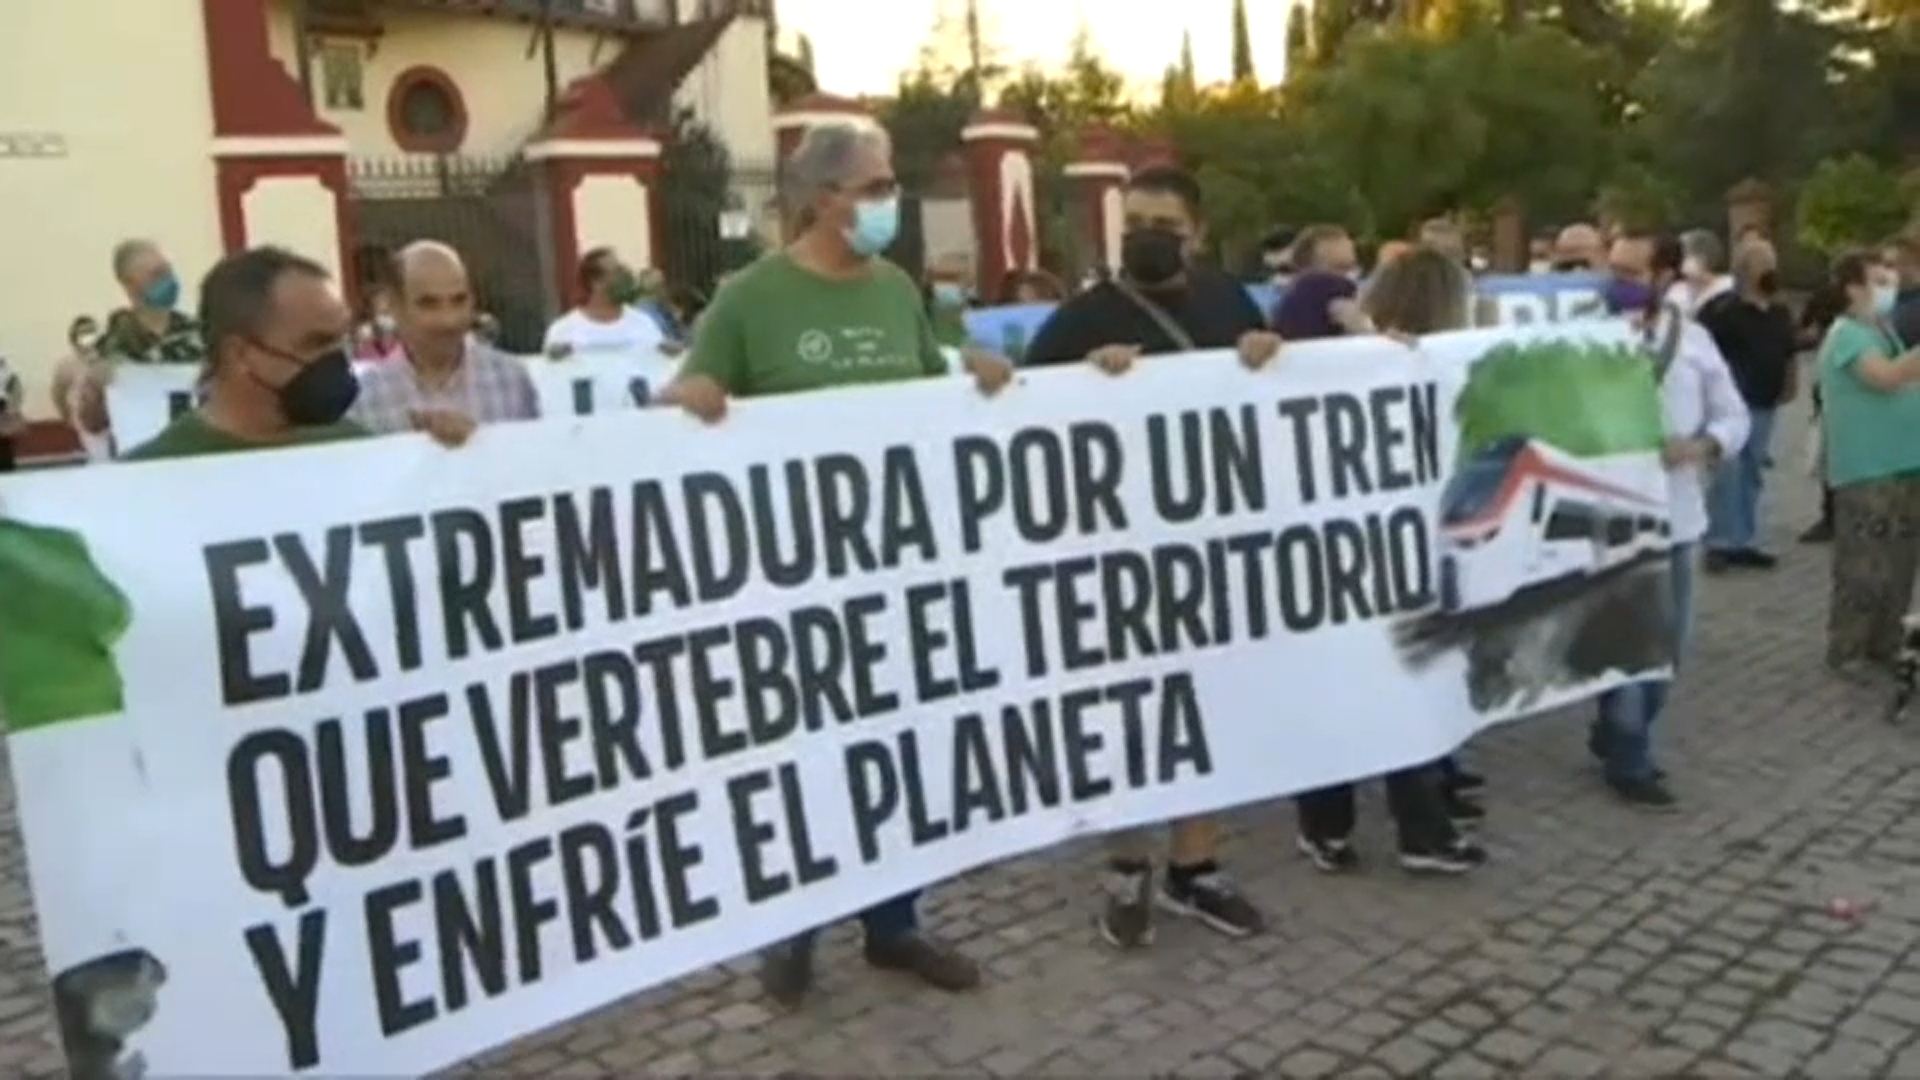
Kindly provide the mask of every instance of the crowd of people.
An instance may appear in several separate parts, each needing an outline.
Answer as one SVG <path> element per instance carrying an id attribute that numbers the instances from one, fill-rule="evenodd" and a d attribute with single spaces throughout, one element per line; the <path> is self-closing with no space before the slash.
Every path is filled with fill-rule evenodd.
<path id="1" fill-rule="evenodd" d="M 1776 411 L 1797 395 L 1797 352 L 1814 342 L 1831 516 L 1833 605 L 1826 659 L 1840 672 L 1867 673 L 1890 664 L 1920 557 L 1920 347 L 1920 262 L 1920 242 L 1907 238 L 1835 262 L 1831 288 L 1798 323 L 1781 296 L 1775 248 L 1756 230 L 1725 243 L 1705 230 L 1667 237 L 1574 224 L 1535 245 L 1537 269 L 1603 273 L 1602 306 L 1644 335 L 1664 409 L 1672 534 L 1672 639 L 1688 637 L 1696 565 L 1711 573 L 1772 568 L 1760 509 Z M 192 362 L 204 369 L 202 401 L 152 440 L 120 454 L 134 460 L 244 451 L 417 430 L 457 448 L 481 425 L 534 418 L 540 408 L 524 362 L 489 345 L 459 252 L 427 240 L 385 257 L 361 313 L 350 312 L 318 263 L 278 248 L 258 248 L 226 257 L 201 281 L 197 319 L 178 311 L 181 282 L 157 245 L 134 240 L 114 252 L 111 266 L 129 301 L 103 323 L 78 319 L 54 392 L 62 414 L 90 441 L 111 438 L 103 390 L 119 363 Z M 881 256 L 899 231 L 898 188 L 884 133 L 826 124 L 808 131 L 781 171 L 792 241 L 732 276 L 698 316 L 662 303 L 658 276 L 628 267 L 608 248 L 590 252 L 579 263 L 580 303 L 547 330 L 548 357 L 651 348 L 681 356 L 677 377 L 653 401 L 722 424 L 730 399 L 949 375 L 949 349 L 982 393 L 995 394 L 1012 376 L 1010 360 L 968 338 L 961 313 L 974 299 L 966 260 L 936 257 L 920 282 Z M 1384 244 L 1364 274 L 1356 239 L 1338 225 L 1316 225 L 1269 242 L 1264 265 L 1285 287 L 1272 311 L 1260 311 L 1242 284 L 1198 257 L 1208 238 L 1202 192 L 1192 176 L 1170 165 L 1139 170 L 1124 187 L 1121 264 L 1069 291 L 1048 274 L 1009 275 L 996 300 L 1055 303 L 1021 360 L 1030 366 L 1086 363 L 1121 378 L 1144 356 L 1232 348 L 1250 368 L 1274 364 L 1288 341 L 1381 334 L 1406 342 L 1475 324 L 1474 253 L 1451 220 L 1429 221 L 1412 240 Z M 1108 837 L 1096 927 L 1120 949 L 1149 944 L 1157 908 L 1238 937 L 1260 932 L 1266 916 L 1222 869 L 1219 820 L 1199 817 L 1167 823 L 1169 850 L 1156 881 L 1153 829 Z M 1419 873 L 1466 873 L 1487 859 L 1472 830 L 1486 812 L 1472 793 L 1486 782 L 1449 756 L 1383 777 L 1402 868 Z M 1656 680 L 1613 689 L 1602 698 L 1587 737 L 1605 784 L 1627 804 L 1658 809 L 1677 803 L 1653 744 L 1670 683 Z M 866 961 L 953 991 L 978 984 L 979 966 L 920 928 L 916 893 L 862 911 Z M 1297 795 L 1298 847 L 1313 867 L 1332 874 L 1358 870 L 1353 783 Z M 797 1002 L 813 982 L 812 934 L 765 950 L 761 978 L 774 998 Z"/>

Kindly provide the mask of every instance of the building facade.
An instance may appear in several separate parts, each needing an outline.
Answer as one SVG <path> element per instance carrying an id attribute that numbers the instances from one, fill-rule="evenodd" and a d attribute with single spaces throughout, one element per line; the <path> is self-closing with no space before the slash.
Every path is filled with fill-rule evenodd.
<path id="1" fill-rule="evenodd" d="M 662 266 L 660 169 L 675 121 L 702 123 L 751 174 L 771 174 L 775 137 L 767 85 L 769 0 L 40 0 L 0 47 L 0 211 L 15 259 L 29 267 L 0 298 L 0 351 L 27 380 L 30 416 L 51 413 L 45 390 L 72 318 L 121 305 L 108 263 L 113 245 L 130 237 L 152 238 L 172 256 L 193 307 L 192 284 L 224 252 L 264 243 L 285 244 L 333 268 L 350 295 L 359 289 L 356 254 L 421 238 L 445 239 L 468 251 L 483 301 L 537 321 L 573 301 L 572 265 L 587 247 L 612 246 L 637 266 Z M 765 202 L 767 192 L 742 192 L 744 206 Z"/>

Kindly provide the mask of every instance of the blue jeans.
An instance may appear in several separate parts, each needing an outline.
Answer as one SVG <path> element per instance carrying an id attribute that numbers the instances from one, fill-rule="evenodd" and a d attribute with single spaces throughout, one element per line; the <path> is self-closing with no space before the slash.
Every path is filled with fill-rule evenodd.
<path id="1" fill-rule="evenodd" d="M 1666 680 L 1648 680 L 1622 686 L 1600 695 L 1596 733 L 1596 745 L 1603 749 L 1607 779 L 1614 784 L 1640 783 L 1653 779 L 1657 772 L 1652 753 L 1652 727 L 1666 705 L 1671 683 Z M 1694 543 L 1676 545 L 1669 554 L 1672 596 L 1671 621 L 1676 675 L 1691 629 L 1696 552 Z"/>
<path id="2" fill-rule="evenodd" d="M 1721 463 L 1715 475 L 1709 495 L 1709 527 L 1704 541 L 1709 550 L 1725 552 L 1757 549 L 1759 536 L 1758 508 L 1764 481 L 1764 473 L 1770 459 L 1770 441 L 1775 419 L 1774 409 L 1755 409 L 1750 412 L 1751 422 L 1750 434 L 1739 454 Z"/>
<path id="3" fill-rule="evenodd" d="M 918 928 L 917 903 L 920 892 L 916 890 L 881 902 L 860 912 L 858 918 L 868 939 L 872 941 L 885 941 L 916 932 Z M 811 930 L 796 936 L 795 943 L 810 943 L 819 931 Z"/>

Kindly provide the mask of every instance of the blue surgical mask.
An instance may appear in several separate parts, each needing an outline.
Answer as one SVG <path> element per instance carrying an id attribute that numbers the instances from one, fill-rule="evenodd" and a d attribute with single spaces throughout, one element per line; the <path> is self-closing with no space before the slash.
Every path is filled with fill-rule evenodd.
<path id="1" fill-rule="evenodd" d="M 854 221 L 845 238 L 856 254 L 866 257 L 878 255 L 893 243 L 898 231 L 899 219 L 899 205 L 896 197 L 882 199 L 864 200 L 856 204 Z"/>
<path id="2" fill-rule="evenodd" d="M 178 302 L 180 293 L 180 284 L 178 278 L 172 272 L 168 272 L 148 284 L 143 291 L 141 297 L 143 305 L 153 310 L 172 310 Z"/>
<path id="3" fill-rule="evenodd" d="M 935 282 L 932 289 L 933 297 L 936 305 L 947 308 L 963 307 L 967 301 L 966 289 L 961 284 L 953 282 Z"/>
<path id="4" fill-rule="evenodd" d="M 1890 315 L 1896 305 L 1898 293 L 1896 287 L 1891 285 L 1876 285 L 1873 292 L 1874 304 L 1876 312 L 1882 315 Z"/>
<path id="5" fill-rule="evenodd" d="M 1608 311 L 1615 315 L 1644 311 L 1651 307 L 1654 300 L 1654 292 L 1651 286 L 1643 282 L 1622 278 L 1613 278 L 1604 286 L 1603 295 Z"/>

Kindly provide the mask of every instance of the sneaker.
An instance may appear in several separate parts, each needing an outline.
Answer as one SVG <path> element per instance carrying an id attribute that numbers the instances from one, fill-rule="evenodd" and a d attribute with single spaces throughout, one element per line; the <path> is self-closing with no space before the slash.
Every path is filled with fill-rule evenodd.
<path id="1" fill-rule="evenodd" d="M 1617 797 L 1630 805 L 1657 810 L 1670 810 L 1677 807 L 1678 800 L 1656 773 L 1655 777 L 1634 781 L 1621 781 L 1609 780 L 1608 785 Z"/>
<path id="2" fill-rule="evenodd" d="M 1470 826 L 1478 823 L 1486 817 L 1486 810 L 1479 804 L 1455 792 L 1445 792 L 1444 799 L 1449 819 L 1457 826 Z"/>
<path id="3" fill-rule="evenodd" d="M 763 949 L 759 955 L 759 980 L 764 991 L 777 1002 L 788 1007 L 798 1006 L 811 988 L 813 981 L 814 940 L 810 934 L 789 939 Z"/>
<path id="4" fill-rule="evenodd" d="M 1102 877 L 1103 905 L 1094 918 L 1100 936 L 1117 949 L 1133 949 L 1150 945 L 1153 940 L 1151 872 L 1108 869 Z"/>
<path id="5" fill-rule="evenodd" d="M 910 974 L 931 987 L 952 992 L 971 990 L 981 983 L 981 973 L 978 965 L 957 951 L 916 931 L 882 939 L 868 939 L 863 952 L 868 963 L 876 968 Z"/>
<path id="6" fill-rule="evenodd" d="M 1313 840 L 1301 835 L 1297 841 L 1299 851 L 1311 860 L 1317 869 L 1324 873 L 1341 873 L 1356 870 L 1360 865 L 1358 854 L 1347 840 Z"/>
<path id="7" fill-rule="evenodd" d="M 1456 839 L 1453 843 L 1429 848 L 1401 847 L 1398 856 L 1400 866 L 1408 872 L 1427 874 L 1459 874 L 1468 872 L 1485 864 L 1488 858 L 1484 849 L 1468 841 Z"/>
<path id="8" fill-rule="evenodd" d="M 1748 548 L 1727 552 L 1726 557 L 1729 566 L 1748 569 L 1774 569 L 1779 561 L 1775 556 L 1757 549 Z"/>
<path id="9" fill-rule="evenodd" d="M 1457 793 L 1461 793 L 1479 790 L 1485 787 L 1487 782 L 1484 776 L 1462 769 L 1456 768 L 1443 776 L 1443 787 Z"/>
<path id="10" fill-rule="evenodd" d="M 1834 534 L 1832 523 L 1827 520 L 1822 520 L 1802 533 L 1797 540 L 1803 544 L 1818 544 L 1832 542 Z"/>
<path id="11" fill-rule="evenodd" d="M 1171 874 L 1155 897 L 1156 903 L 1169 911 L 1192 918 L 1229 937 L 1242 938 L 1258 933 L 1265 928 L 1266 922 L 1263 914 L 1245 898 L 1225 874 L 1215 871 L 1196 875 L 1184 885 L 1178 884 Z"/>
<path id="12" fill-rule="evenodd" d="M 1716 574 L 1726 571 L 1733 563 L 1729 552 L 1722 550 L 1710 550 L 1703 556 L 1702 565 L 1706 572 Z"/>

